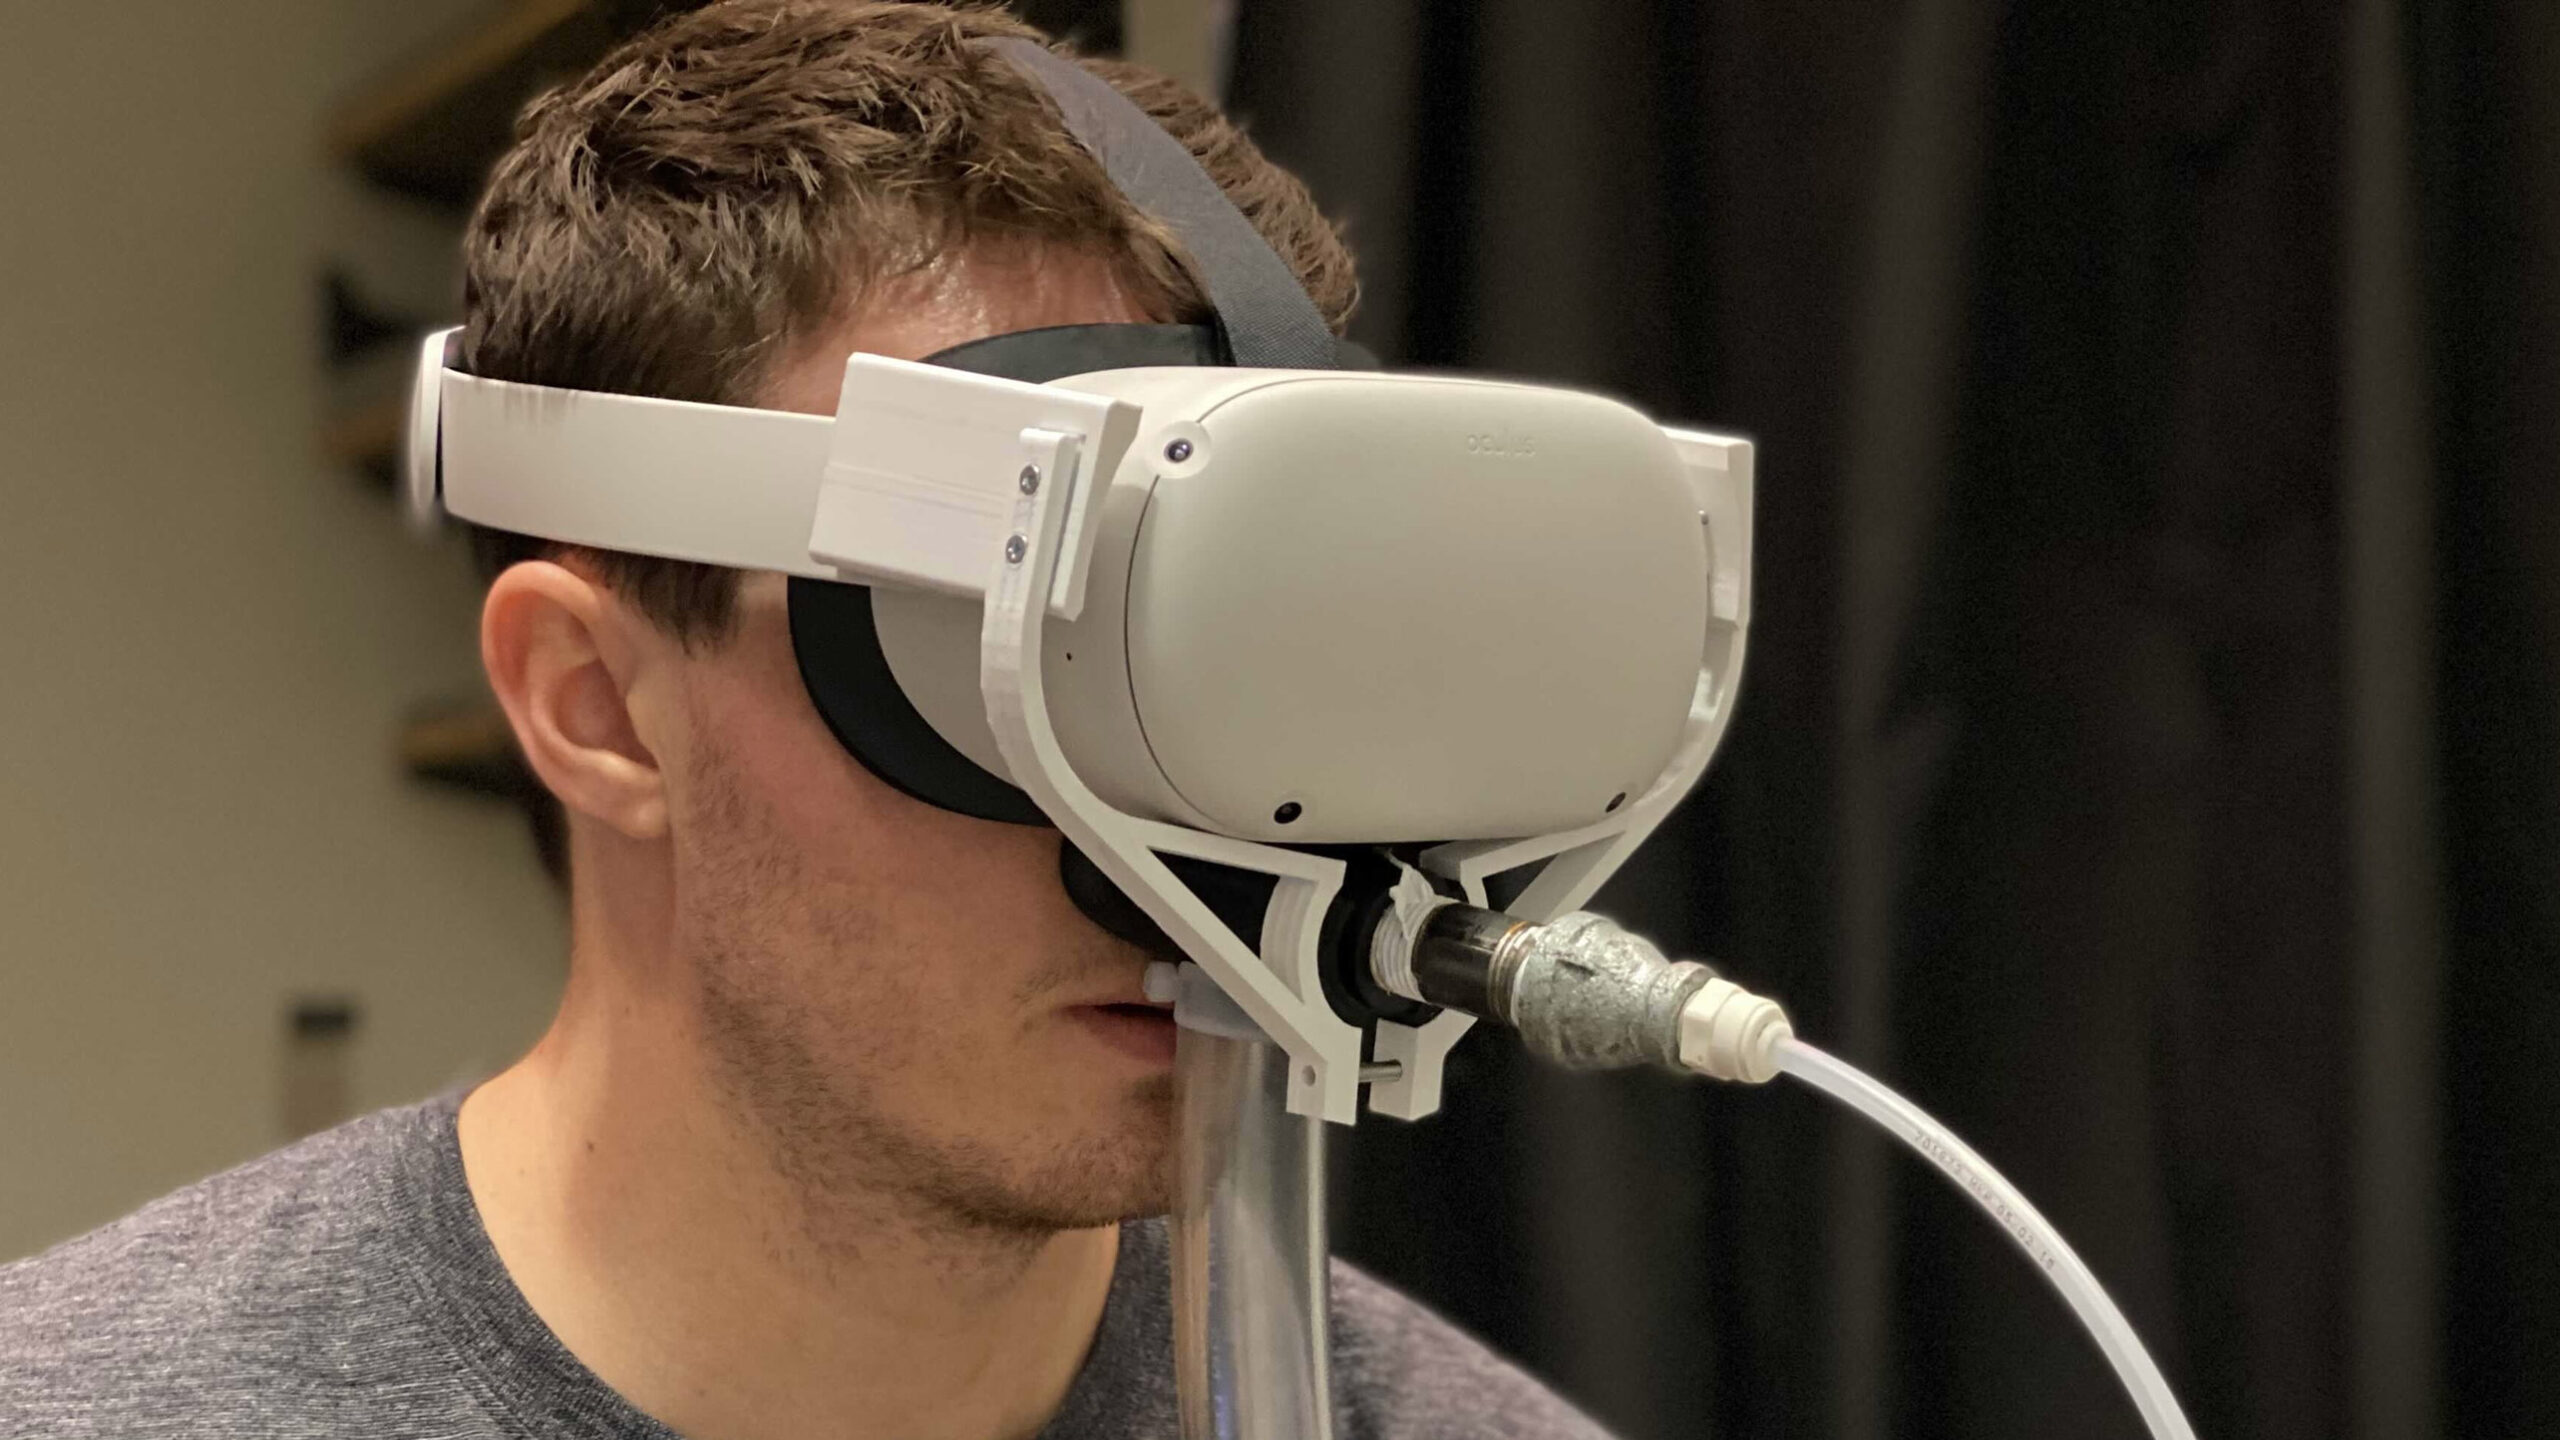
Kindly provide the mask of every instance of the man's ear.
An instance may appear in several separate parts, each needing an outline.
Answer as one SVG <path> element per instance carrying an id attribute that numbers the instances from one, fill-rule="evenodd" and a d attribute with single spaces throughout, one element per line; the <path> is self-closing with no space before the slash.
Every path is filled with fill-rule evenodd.
<path id="1" fill-rule="evenodd" d="M 643 648 L 632 643 L 633 616 L 602 585 L 560 564 L 530 560 L 508 568 L 491 583 L 480 620 L 483 667 L 529 765 L 548 790 L 570 811 L 591 817 L 633 840 L 655 840 L 666 833 L 668 803 L 659 762 L 641 739 L 630 701 Z"/>

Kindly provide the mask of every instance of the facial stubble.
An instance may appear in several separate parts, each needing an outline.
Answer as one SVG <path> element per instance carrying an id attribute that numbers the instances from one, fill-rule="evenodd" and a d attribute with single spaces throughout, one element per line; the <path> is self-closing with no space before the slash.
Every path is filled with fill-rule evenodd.
<path id="1" fill-rule="evenodd" d="M 977 1131 L 906 1112 L 896 1103 L 964 1051 L 936 1024 L 936 1003 L 916 981 L 929 967 L 979 964 L 915 923 L 914 912 L 801 852 L 731 758 L 714 745 L 699 752 L 687 775 L 693 803 L 677 838 L 679 943 L 690 962 L 710 1071 L 808 1217 L 812 1241 L 876 1242 L 885 1226 L 913 1232 L 966 1232 L 977 1240 L 1032 1242 L 1061 1230 L 1090 1228 L 1169 1208 L 1173 1098 L 1170 1076 L 1135 1077 L 1088 1126 L 1017 1141 L 1001 1123 Z M 1037 1014 L 1039 998 L 1094 975 L 1102 961 L 1079 937 L 1051 937 L 1058 954 L 1011 990 L 988 997 Z M 957 1015 L 940 1024 L 986 1023 L 986 1016 Z"/>

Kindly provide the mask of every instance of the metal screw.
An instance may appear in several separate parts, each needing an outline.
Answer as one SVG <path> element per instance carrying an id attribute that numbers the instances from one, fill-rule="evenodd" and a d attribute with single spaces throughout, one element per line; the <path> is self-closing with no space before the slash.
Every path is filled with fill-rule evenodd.
<path id="1" fill-rule="evenodd" d="M 1193 445 L 1186 439 L 1176 439 L 1167 446 L 1165 452 L 1166 458 L 1173 463 L 1179 464 L 1187 461 L 1194 452 Z"/>
<path id="2" fill-rule="evenodd" d="M 1036 494 L 1041 484 L 1041 475 L 1038 465 L 1025 464 L 1019 475 L 1019 486 L 1021 493 L 1027 496 Z"/>
<path id="3" fill-rule="evenodd" d="M 1028 552 L 1027 538 L 1019 533 L 1010 537 L 1006 543 L 1005 550 L 1006 557 L 1009 563 L 1020 563 Z"/>

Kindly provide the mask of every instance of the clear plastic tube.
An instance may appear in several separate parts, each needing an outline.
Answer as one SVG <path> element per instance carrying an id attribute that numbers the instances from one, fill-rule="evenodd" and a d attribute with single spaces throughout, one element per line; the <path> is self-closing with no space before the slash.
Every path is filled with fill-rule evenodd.
<path id="1" fill-rule="evenodd" d="M 1292 1115 L 1285 1109 L 1291 1058 L 1275 1044 L 1186 1027 L 1176 1035 L 1180 1184 L 1173 1236 L 1174 1340 L 1180 1433 L 1184 1440 L 1331 1440 L 1322 1120 Z"/>
<path id="2" fill-rule="evenodd" d="M 1987 1162 L 1939 1122 L 1853 1066 L 1799 1040 L 1787 1037 L 1775 1045 L 1778 1068 L 1855 1110 L 1894 1136 L 1945 1174 L 2004 1230 L 2061 1294 L 2100 1347 L 2141 1414 L 2154 1440 L 2194 1440 L 2194 1433 L 2165 1380 L 2133 1330 L 2092 1273 L 2049 1222 Z"/>

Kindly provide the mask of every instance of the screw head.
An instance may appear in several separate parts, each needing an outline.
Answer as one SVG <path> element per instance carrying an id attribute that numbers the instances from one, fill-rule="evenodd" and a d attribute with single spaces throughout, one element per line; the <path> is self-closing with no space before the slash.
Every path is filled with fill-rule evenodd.
<path id="1" fill-rule="evenodd" d="M 1026 464 L 1019 473 L 1019 491 L 1026 496 L 1036 494 L 1041 484 L 1041 473 L 1037 465 Z"/>
<path id="2" fill-rule="evenodd" d="M 1303 814 L 1303 807 L 1299 802 L 1291 801 L 1282 804 L 1276 808 L 1273 817 L 1275 823 L 1284 825 L 1293 823 Z"/>
<path id="3" fill-rule="evenodd" d="M 1026 537 L 1020 534 L 1010 536 L 1005 546 L 1005 554 L 1009 563 L 1020 563 L 1027 553 L 1028 546 Z"/>
<path id="4" fill-rule="evenodd" d="M 1188 439 L 1176 439 L 1167 446 L 1164 453 L 1170 462 L 1178 464 L 1185 462 L 1194 454 L 1193 444 Z"/>

